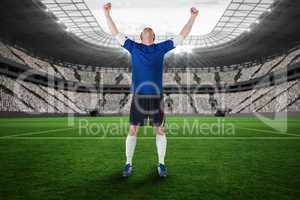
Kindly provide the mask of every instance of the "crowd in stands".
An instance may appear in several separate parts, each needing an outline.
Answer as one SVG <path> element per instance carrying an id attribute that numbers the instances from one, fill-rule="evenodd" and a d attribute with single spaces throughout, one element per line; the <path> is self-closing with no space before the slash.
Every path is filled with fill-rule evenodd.
<path id="1" fill-rule="evenodd" d="M 257 65 L 236 70 L 227 71 L 195 72 L 178 72 L 174 73 L 166 72 L 163 78 L 166 85 L 170 84 L 171 85 L 178 84 L 182 85 L 197 84 L 209 84 L 234 83 L 244 81 L 262 76 L 275 71 L 285 69 L 289 64 L 300 61 L 300 49 L 298 48 L 284 55 L 279 56 L 273 59 L 269 60 Z M 89 84 L 107 84 L 120 85 L 124 84 L 126 85 L 131 84 L 131 74 L 127 72 L 110 71 L 104 72 L 99 71 L 93 72 L 77 70 L 47 62 L 37 58 L 35 58 L 16 48 L 5 45 L 0 42 L 0 57 L 4 57 L 12 60 L 18 63 L 26 65 L 36 70 L 44 72 L 66 80 L 77 81 Z"/>
<path id="2" fill-rule="evenodd" d="M 123 94 L 111 94 L 83 93 L 60 90 L 50 88 L 19 80 L 16 80 L 0 75 L 0 111 L 7 111 L 35 112 L 40 113 L 88 113 L 92 110 L 96 110 L 101 113 L 114 114 L 129 114 L 131 95 Z M 249 91 L 233 93 L 197 94 L 175 94 L 165 95 L 165 110 L 167 114 L 213 114 L 219 109 L 228 109 L 233 113 L 269 112 L 290 111 L 300 111 L 300 81 L 297 80 L 266 88 L 254 89 Z"/>
<path id="3" fill-rule="evenodd" d="M 0 111 L 10 111 L 58 113 L 88 113 L 92 110 L 96 110 L 101 113 L 111 113 L 128 114 L 130 107 L 130 100 L 132 95 L 124 94 L 111 94 L 83 93 L 58 90 L 27 82 L 12 79 L 2 75 L 0 77 Z M 214 113 L 219 109 L 226 109 L 233 113 L 265 112 L 292 111 L 300 111 L 300 101 L 299 99 L 300 81 L 291 81 L 275 86 L 243 92 L 233 93 L 197 94 L 165 94 L 165 112 L 171 114 L 210 114 Z M 277 70 L 284 70 L 290 63 L 300 62 L 300 49 L 295 49 L 287 54 L 275 58 L 255 66 L 229 71 L 195 72 L 177 72 L 173 73 L 169 72 L 164 73 L 164 85 L 186 85 L 197 84 L 195 85 L 208 84 L 215 85 L 227 83 L 234 83 L 260 77 Z M 131 85 L 131 74 L 127 72 L 113 71 L 109 71 L 105 72 L 101 71 L 93 72 L 77 70 L 51 63 L 35 58 L 16 48 L 0 43 L 0 57 L 7 58 L 21 64 L 26 65 L 36 70 L 50 74 L 63 79 L 83 83 L 94 84 Z"/>

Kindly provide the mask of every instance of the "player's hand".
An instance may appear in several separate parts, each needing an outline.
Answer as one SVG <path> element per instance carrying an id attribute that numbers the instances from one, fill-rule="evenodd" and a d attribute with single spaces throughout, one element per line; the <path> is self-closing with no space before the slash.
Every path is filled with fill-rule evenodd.
<path id="1" fill-rule="evenodd" d="M 111 3 L 107 3 L 103 5 L 103 9 L 105 14 L 108 15 L 110 12 L 112 7 Z"/>
<path id="2" fill-rule="evenodd" d="M 197 8 L 193 7 L 189 10 L 191 11 L 191 16 L 195 16 L 194 17 L 198 16 L 199 12 L 199 10 Z"/>

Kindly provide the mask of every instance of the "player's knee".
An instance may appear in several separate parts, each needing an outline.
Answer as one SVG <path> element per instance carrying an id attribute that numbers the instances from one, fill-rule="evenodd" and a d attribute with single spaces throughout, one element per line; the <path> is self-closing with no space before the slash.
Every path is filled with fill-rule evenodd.
<path id="1" fill-rule="evenodd" d="M 129 131 L 129 135 L 132 136 L 136 136 L 137 134 L 137 127 L 135 126 L 130 126 Z"/>
<path id="2" fill-rule="evenodd" d="M 164 135 L 165 134 L 164 129 L 163 127 L 158 127 L 156 130 L 156 134 L 160 135 Z"/>

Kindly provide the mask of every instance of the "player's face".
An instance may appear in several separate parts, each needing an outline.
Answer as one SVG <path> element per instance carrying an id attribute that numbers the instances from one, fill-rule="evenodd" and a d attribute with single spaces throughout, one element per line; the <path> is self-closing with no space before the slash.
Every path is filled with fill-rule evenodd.
<path id="1" fill-rule="evenodd" d="M 155 34 L 153 30 L 151 28 L 147 27 L 148 28 L 145 28 L 141 34 L 141 40 L 144 41 L 154 41 L 155 39 Z"/>

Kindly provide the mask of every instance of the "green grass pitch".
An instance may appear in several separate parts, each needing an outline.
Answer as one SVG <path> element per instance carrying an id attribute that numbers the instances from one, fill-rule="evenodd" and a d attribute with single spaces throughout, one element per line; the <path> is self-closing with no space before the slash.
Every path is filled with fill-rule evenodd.
<path id="1" fill-rule="evenodd" d="M 63 118 L 0 118 L 0 199 L 6 200 L 15 199 L 112 199 L 146 199 L 168 199 L 172 200 L 191 199 L 229 199 L 246 199 L 283 200 L 300 199 L 300 118 L 288 118 L 287 122 L 282 119 L 277 120 L 275 124 L 287 125 L 287 130 L 283 131 L 274 130 L 254 117 L 230 117 L 226 118 L 204 117 L 168 117 L 166 123 L 168 139 L 168 145 L 166 161 L 169 176 L 165 178 L 158 178 L 156 170 L 157 159 L 154 134 L 151 126 L 140 129 L 134 160 L 133 175 L 128 178 L 121 177 L 124 161 L 124 140 L 127 133 L 128 117 L 122 117 L 76 117 L 74 121 Z"/>

